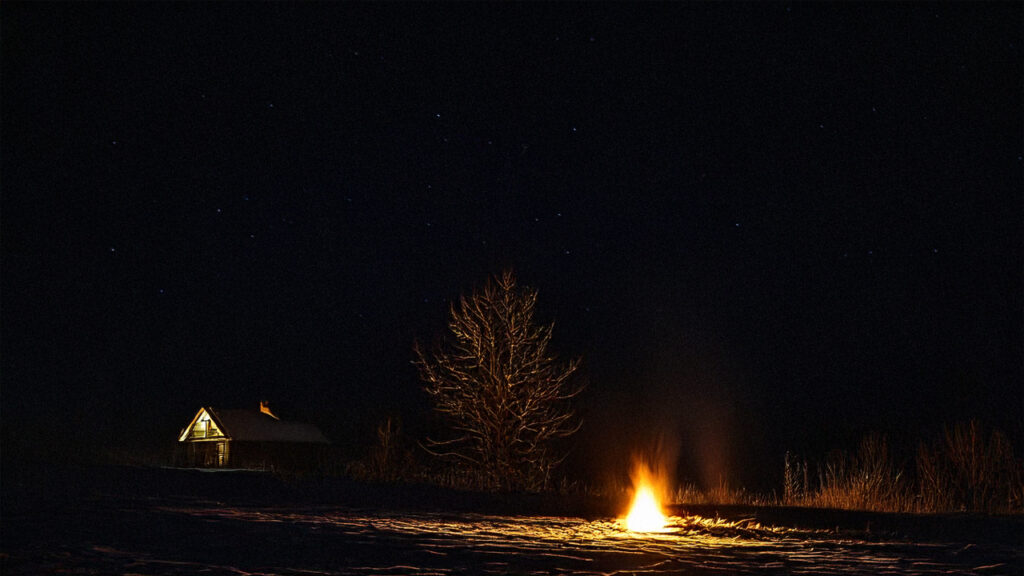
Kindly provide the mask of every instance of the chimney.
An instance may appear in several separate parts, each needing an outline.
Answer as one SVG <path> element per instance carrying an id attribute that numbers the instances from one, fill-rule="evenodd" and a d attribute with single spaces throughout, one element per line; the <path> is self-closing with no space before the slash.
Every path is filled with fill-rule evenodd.
<path id="1" fill-rule="evenodd" d="M 269 416 L 275 419 L 280 420 L 270 409 L 268 402 L 264 401 L 260 401 L 260 412 Z"/>

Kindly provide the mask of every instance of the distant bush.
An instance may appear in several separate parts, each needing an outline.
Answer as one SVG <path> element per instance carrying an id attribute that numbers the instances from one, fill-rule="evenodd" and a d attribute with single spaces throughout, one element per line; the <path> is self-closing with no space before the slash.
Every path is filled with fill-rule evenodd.
<path id="1" fill-rule="evenodd" d="M 808 473 L 808 465 L 806 459 L 799 459 L 787 451 L 785 455 L 784 466 L 783 503 L 787 505 L 799 505 L 804 501 L 810 488 Z"/>
<path id="2" fill-rule="evenodd" d="M 377 442 L 370 448 L 366 457 L 350 464 L 348 472 L 350 476 L 361 481 L 380 482 L 414 482 L 420 480 L 421 472 L 409 446 L 409 440 L 403 435 L 400 418 L 388 417 L 378 424 L 377 432 Z"/>
<path id="3" fill-rule="evenodd" d="M 807 461 L 798 459 L 787 453 L 784 474 L 783 503 L 787 505 L 830 508 L 871 510 L 892 512 L 905 510 L 912 506 L 912 500 L 903 469 L 893 460 L 886 437 L 876 434 L 872 434 L 862 439 L 855 454 L 838 451 L 832 452 L 818 468 L 816 476 L 811 476 Z"/>
<path id="4" fill-rule="evenodd" d="M 1022 463 L 1015 456 L 1010 442 L 1001 432 L 996 431 L 986 434 L 978 422 L 972 421 L 946 428 L 942 438 L 930 445 L 921 442 L 917 456 L 917 471 L 921 505 L 926 510 L 939 512 L 970 511 L 993 513 L 1015 513 L 1024 511 L 1024 482 L 1022 478 Z"/>
<path id="5" fill-rule="evenodd" d="M 782 503 L 786 505 L 893 512 L 920 512 L 927 513 L 952 512 L 1017 513 L 1024 511 L 1024 484 L 1021 461 L 1015 457 L 1012 447 L 1005 435 L 996 431 L 986 435 L 979 423 L 972 421 L 947 427 L 941 439 L 931 443 L 920 443 L 911 476 L 893 457 L 884 436 L 870 434 L 862 440 L 856 453 L 832 452 L 818 468 L 816 476 L 810 473 L 808 463 L 787 453 L 785 460 Z"/>
<path id="6" fill-rule="evenodd" d="M 838 452 L 832 454 L 818 470 L 819 484 L 817 493 L 812 495 L 811 501 L 815 507 L 868 510 L 891 512 L 905 511 L 912 506 L 912 500 L 902 467 L 894 462 L 888 447 L 887 438 L 873 433 L 862 440 L 855 455 Z"/>

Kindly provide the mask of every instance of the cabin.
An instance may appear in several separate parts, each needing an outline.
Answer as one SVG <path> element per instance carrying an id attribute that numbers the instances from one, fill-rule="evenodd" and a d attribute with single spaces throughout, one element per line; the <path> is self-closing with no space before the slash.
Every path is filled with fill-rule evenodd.
<path id="1" fill-rule="evenodd" d="M 272 412 L 266 402 L 260 402 L 259 409 L 221 409 L 202 407 L 187 426 L 180 433 L 178 439 L 178 459 L 180 464 L 191 467 L 210 468 L 234 468 L 268 470 L 310 470 L 318 468 L 324 460 L 329 442 L 318 428 L 310 424 L 282 420 Z"/>

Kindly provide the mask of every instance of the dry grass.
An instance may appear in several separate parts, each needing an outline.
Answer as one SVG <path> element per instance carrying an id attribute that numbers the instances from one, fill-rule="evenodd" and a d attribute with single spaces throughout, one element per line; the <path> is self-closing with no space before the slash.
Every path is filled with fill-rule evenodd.
<path id="1" fill-rule="evenodd" d="M 914 504 L 902 468 L 894 462 L 885 436 L 871 434 L 862 440 L 856 453 L 832 452 L 818 469 L 816 476 L 817 483 L 813 488 L 806 461 L 798 461 L 787 454 L 784 483 L 784 504 L 789 505 L 813 507 L 894 512 L 908 511 Z"/>
<path id="2" fill-rule="evenodd" d="M 922 443 L 919 448 L 916 462 L 921 506 L 926 509 L 939 512 L 962 511 L 974 511 L 992 513 L 1018 513 L 1024 511 L 1024 477 L 1022 473 L 1022 464 L 1015 456 L 1009 441 L 1000 431 L 987 434 L 975 420 L 946 429 L 942 438 L 930 445 Z"/>
<path id="3" fill-rule="evenodd" d="M 834 451 L 817 465 L 786 453 L 782 495 L 754 493 L 723 481 L 709 488 L 701 488 L 692 483 L 680 483 L 670 495 L 670 502 L 677 504 L 703 504 L 770 506 L 780 505 L 885 512 L 935 513 L 952 512 L 972 512 L 992 514 L 1024 514 L 1024 463 L 1016 455 L 1007 437 L 999 431 L 986 432 L 978 422 L 972 421 L 946 428 L 941 438 L 931 443 L 921 442 L 916 458 L 902 460 L 895 458 L 885 435 L 870 434 L 863 438 L 854 453 Z M 602 496 L 628 494 L 632 489 L 627 483 L 598 489 L 586 488 L 583 493 Z"/>
<path id="4" fill-rule="evenodd" d="M 718 485 L 708 489 L 702 489 L 691 483 L 680 484 L 673 493 L 671 498 L 672 504 L 690 504 L 699 505 L 708 504 L 765 506 L 774 505 L 778 503 L 774 497 L 751 492 L 741 487 L 735 487 L 723 480 Z"/>
<path id="5" fill-rule="evenodd" d="M 1011 444 L 1003 434 L 997 431 L 986 434 L 979 423 L 973 421 L 946 428 L 942 438 L 930 444 L 922 442 L 910 474 L 893 458 L 885 437 L 874 434 L 864 437 L 855 455 L 834 451 L 812 475 L 807 462 L 786 454 L 782 502 L 786 505 L 891 512 L 939 513 L 944 512 L 976 512 L 994 514 L 1012 514 L 1024 512 L 1024 479 L 1021 461 L 1015 457 Z"/>
<path id="6" fill-rule="evenodd" d="M 920 442 L 915 458 L 895 459 L 886 437 L 875 433 L 865 436 L 854 452 L 834 451 L 817 463 L 786 453 L 782 495 L 751 492 L 722 480 L 717 486 L 702 487 L 683 481 L 667 494 L 668 501 L 675 504 L 708 505 L 792 506 L 885 512 L 935 513 L 964 511 L 994 514 L 1024 514 L 1024 466 L 1005 435 L 997 431 L 986 433 L 979 423 L 972 421 L 947 428 L 940 438 L 930 443 Z M 397 422 L 389 419 L 379 426 L 377 442 L 363 460 L 347 464 L 344 474 L 363 481 L 397 483 L 422 483 L 457 489 L 486 492 L 493 488 L 479 471 L 433 460 L 421 461 L 414 457 L 410 439 L 404 437 Z M 627 478 L 623 477 L 595 485 L 566 479 L 552 483 L 551 491 L 561 494 L 601 498 L 627 499 L 633 490 Z"/>

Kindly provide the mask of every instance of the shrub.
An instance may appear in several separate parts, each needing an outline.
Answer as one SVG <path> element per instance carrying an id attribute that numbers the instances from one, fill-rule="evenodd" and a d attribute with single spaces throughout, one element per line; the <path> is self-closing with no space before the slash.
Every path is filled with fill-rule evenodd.
<path id="1" fill-rule="evenodd" d="M 811 505 L 830 508 L 871 510 L 892 512 L 905 511 L 912 507 L 902 469 L 893 462 L 885 436 L 870 434 L 862 440 L 855 455 L 838 452 L 833 453 L 819 469 L 819 486 L 817 492 L 809 497 Z"/>
<path id="2" fill-rule="evenodd" d="M 1021 475 L 1022 464 L 1014 455 L 1010 441 L 1000 432 L 996 431 L 986 434 L 979 423 L 974 420 L 946 428 L 942 438 L 930 446 L 924 443 L 919 446 L 917 458 L 918 487 L 922 508 L 939 512 L 962 511 L 997 513 L 1015 513 L 1023 510 L 1024 486 Z"/>
<path id="3" fill-rule="evenodd" d="M 788 505 L 895 512 L 958 512 L 1019 513 L 1024 511 L 1024 469 L 1006 436 L 997 431 L 986 434 L 979 423 L 972 421 L 946 428 L 943 435 L 933 443 L 919 443 L 912 479 L 892 457 L 885 437 L 875 434 L 865 436 L 854 455 L 838 451 L 831 453 L 817 469 L 817 484 L 812 487 L 808 477 L 808 463 L 786 453 L 782 502 Z"/>
<path id="4" fill-rule="evenodd" d="M 785 455 L 783 497 L 783 503 L 786 505 L 799 505 L 803 503 L 807 496 L 809 488 L 808 468 L 807 459 L 799 459 L 787 451 Z"/>
<path id="5" fill-rule="evenodd" d="M 417 480 L 420 473 L 406 439 L 402 432 L 400 419 L 388 417 L 377 425 L 377 441 L 370 449 L 366 458 L 351 465 L 349 472 L 354 478 L 365 481 L 382 482 L 409 482 Z"/>

